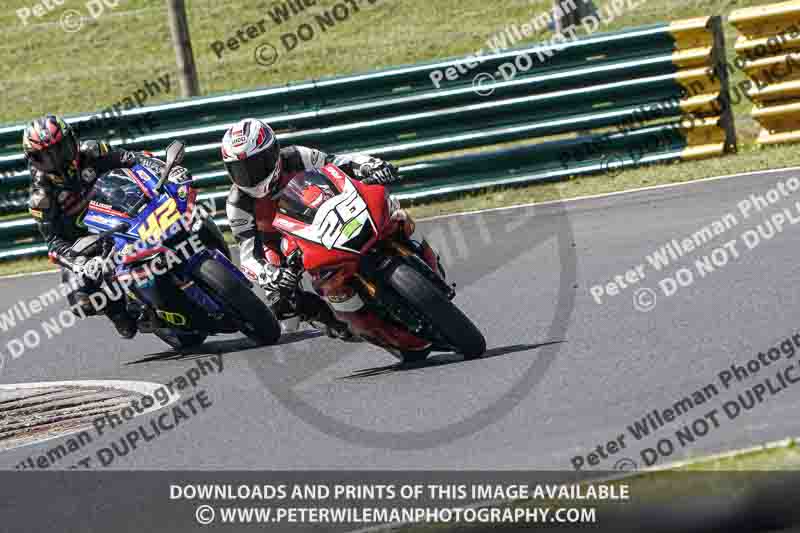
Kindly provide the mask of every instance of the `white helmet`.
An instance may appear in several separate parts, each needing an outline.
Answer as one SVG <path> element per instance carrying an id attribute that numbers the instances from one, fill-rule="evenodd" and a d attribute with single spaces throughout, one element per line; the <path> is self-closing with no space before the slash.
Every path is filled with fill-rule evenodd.
<path id="1" fill-rule="evenodd" d="M 280 146 L 274 131 L 265 123 L 257 119 L 247 118 L 232 126 L 224 135 L 221 149 L 223 160 L 229 175 L 234 184 L 245 193 L 256 198 L 261 198 L 267 195 L 280 173 Z"/>

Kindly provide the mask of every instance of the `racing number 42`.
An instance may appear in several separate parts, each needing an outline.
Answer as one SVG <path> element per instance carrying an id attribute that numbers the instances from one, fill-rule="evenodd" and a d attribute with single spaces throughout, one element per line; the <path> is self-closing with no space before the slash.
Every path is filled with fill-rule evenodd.
<path id="1" fill-rule="evenodd" d="M 142 240 L 148 241 L 153 241 L 157 239 L 173 225 L 180 217 L 175 200 L 170 197 L 166 202 L 157 207 L 148 217 L 145 222 L 139 229 L 139 235 Z"/>

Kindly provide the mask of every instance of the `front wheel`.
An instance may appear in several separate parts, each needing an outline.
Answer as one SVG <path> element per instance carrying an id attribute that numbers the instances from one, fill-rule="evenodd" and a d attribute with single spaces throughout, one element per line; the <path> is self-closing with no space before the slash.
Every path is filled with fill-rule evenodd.
<path id="1" fill-rule="evenodd" d="M 213 260 L 205 260 L 195 272 L 198 279 L 217 299 L 227 310 L 235 315 L 243 325 L 242 332 L 257 343 L 266 345 L 275 344 L 281 336 L 281 327 L 273 312 L 257 295 L 238 278 L 221 264 Z"/>
<path id="2" fill-rule="evenodd" d="M 420 273 L 405 263 L 401 263 L 391 272 L 388 281 L 392 288 L 403 298 L 419 313 L 424 316 L 445 339 L 452 346 L 467 359 L 479 357 L 485 352 L 486 344 L 484 336 L 466 315 L 457 307 L 430 281 Z"/>

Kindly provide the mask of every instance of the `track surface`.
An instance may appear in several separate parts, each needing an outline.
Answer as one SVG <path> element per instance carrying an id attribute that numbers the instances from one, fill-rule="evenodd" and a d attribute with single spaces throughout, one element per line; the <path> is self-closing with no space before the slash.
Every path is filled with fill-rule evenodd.
<path id="1" fill-rule="evenodd" d="M 346 344 L 309 334 L 279 347 L 249 348 L 235 336 L 213 339 L 203 353 L 223 352 L 224 373 L 204 378 L 197 390 L 205 389 L 214 406 L 112 465 L 128 469 L 460 469 L 571 469 L 570 460 L 625 432 L 625 427 L 654 408 L 663 409 L 710 382 L 734 361 L 744 362 L 800 330 L 799 264 L 800 228 L 795 226 L 658 305 L 647 314 L 633 309 L 631 288 L 600 306 L 591 299 L 589 288 L 646 261 L 644 256 L 671 239 L 683 238 L 726 213 L 736 212 L 736 203 L 752 193 L 761 193 L 790 174 L 787 170 L 566 203 L 566 215 L 550 208 L 514 209 L 438 219 L 418 225 L 420 234 L 461 231 L 466 238 L 466 249 L 451 237 L 450 277 L 464 286 L 455 300 L 485 332 L 492 357 L 465 362 L 452 355 L 435 356 L 429 365 L 410 369 L 392 368 L 396 360 L 386 353 L 370 346 Z M 166 383 L 196 365 L 198 355 L 180 358 L 153 336 L 143 335 L 132 341 L 119 340 L 103 318 L 93 318 L 7 363 L 0 373 L 0 383 L 110 379 Z M 268 381 L 288 383 L 303 400 L 330 416 L 367 430 L 393 432 L 431 430 L 462 419 L 498 400 L 543 352 L 540 344 L 563 340 L 558 355 L 539 383 L 510 413 L 476 433 L 441 445 L 409 450 L 361 445 L 324 433 L 286 408 L 258 376 L 268 372 Z M 733 422 L 726 421 L 687 448 L 677 450 L 671 459 L 736 448 L 800 433 L 800 389 L 784 391 Z M 574 309 L 564 338 L 546 338 L 559 286 L 559 263 L 553 231 L 566 217 L 572 228 L 578 262 Z M 58 282 L 53 275 L 0 280 L 3 307 L 34 296 Z M 0 452 L 0 468 L 12 468 L 26 457 L 39 455 L 60 442 L 56 440 Z M 0 348 L 29 327 L 39 327 L 39 320 L 33 319 L 0 337 Z M 714 242 L 719 245 L 753 225 L 747 220 Z M 688 423 L 709 410 L 700 406 L 680 420 Z M 623 455 L 637 459 L 642 443 L 633 442 Z M 654 287 L 658 278 L 649 267 L 643 286 Z M 94 450 L 89 448 L 57 464 L 65 466 Z M 713 407 L 734 396 L 738 389 L 723 393 Z M 796 198 L 789 198 L 776 207 L 789 207 Z M 40 317 L 53 316 L 55 307 Z"/>

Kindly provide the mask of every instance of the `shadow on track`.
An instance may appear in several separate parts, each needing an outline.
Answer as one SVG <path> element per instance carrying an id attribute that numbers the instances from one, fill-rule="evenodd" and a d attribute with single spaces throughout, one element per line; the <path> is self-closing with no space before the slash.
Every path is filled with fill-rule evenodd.
<path id="1" fill-rule="evenodd" d="M 400 362 L 390 365 L 379 367 L 369 368 L 358 370 L 347 376 L 336 378 L 339 380 L 350 380 L 359 379 L 424 368 L 468 362 L 461 355 L 453 353 L 440 354 L 434 355 L 422 361 L 410 363 Z M 521 352 L 561 343 L 566 341 L 552 341 L 536 344 L 519 344 L 489 349 L 478 360 L 501 356 L 513 353 Z"/>
<path id="2" fill-rule="evenodd" d="M 267 348 L 271 346 L 260 346 L 246 337 L 237 339 L 214 341 L 207 342 L 199 346 L 182 350 L 169 350 L 147 355 L 140 359 L 125 363 L 126 366 L 155 362 L 178 361 L 188 361 L 212 356 L 263 348 Z M 277 345 L 285 345 L 316 338 L 324 334 L 316 330 L 305 330 L 283 335 Z"/>

